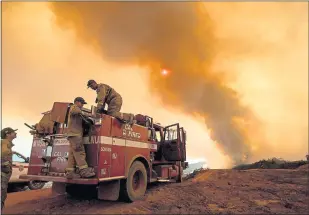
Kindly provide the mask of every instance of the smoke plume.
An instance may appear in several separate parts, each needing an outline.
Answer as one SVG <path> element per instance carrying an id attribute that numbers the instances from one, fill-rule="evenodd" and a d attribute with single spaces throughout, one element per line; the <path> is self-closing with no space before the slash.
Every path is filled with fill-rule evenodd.
<path id="1" fill-rule="evenodd" d="M 227 84 L 228 72 L 218 72 L 214 67 L 214 62 L 218 54 L 223 52 L 222 43 L 216 38 L 214 22 L 208 16 L 203 3 L 196 3 L 130 2 L 94 2 L 90 3 L 82 2 L 55 2 L 51 4 L 51 9 L 56 16 L 56 23 L 63 28 L 74 29 L 78 38 L 84 43 L 89 45 L 106 60 L 112 62 L 120 64 L 137 64 L 150 70 L 150 88 L 153 93 L 160 96 L 163 104 L 174 107 L 193 115 L 197 114 L 203 117 L 205 122 L 211 133 L 211 138 L 219 144 L 221 148 L 236 164 L 251 156 L 251 144 L 259 134 L 252 136 L 252 130 L 261 126 L 251 110 L 241 102 L 240 96 Z M 127 80 L 118 79 L 123 83 Z M 131 83 L 127 83 L 129 88 Z"/>

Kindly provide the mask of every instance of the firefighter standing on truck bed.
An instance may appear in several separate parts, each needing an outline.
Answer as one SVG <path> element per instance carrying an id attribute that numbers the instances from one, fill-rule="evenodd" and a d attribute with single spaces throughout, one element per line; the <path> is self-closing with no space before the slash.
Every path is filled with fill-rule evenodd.
<path id="1" fill-rule="evenodd" d="M 134 116 L 133 114 L 123 113 L 120 112 L 122 105 L 122 99 L 121 95 L 108 85 L 104 84 L 98 84 L 93 80 L 89 80 L 87 84 L 87 87 L 96 90 L 97 94 L 96 103 L 98 103 L 97 108 L 100 113 L 102 113 L 106 104 L 108 105 L 107 114 L 112 116 L 122 121 L 128 122 L 132 125 L 135 121 L 134 120 Z"/>
<path id="2" fill-rule="evenodd" d="M 68 179 L 77 178 L 88 178 L 94 176 L 95 174 L 92 168 L 88 167 L 86 159 L 86 154 L 85 149 L 83 143 L 83 117 L 88 117 L 92 115 L 87 113 L 82 112 L 81 108 L 82 108 L 84 104 L 87 104 L 82 97 L 78 97 L 74 99 L 74 104 L 70 108 L 69 112 L 68 125 L 68 129 L 67 133 L 69 142 L 70 143 L 68 161 L 68 165 L 66 169 L 66 176 Z M 79 174 L 76 173 L 75 169 L 76 163 L 79 169 Z"/>
<path id="3" fill-rule="evenodd" d="M 9 127 L 8 127 L 1 130 L 1 209 L 3 209 L 5 201 L 7 197 L 7 192 L 8 184 L 12 174 L 12 157 L 13 153 L 12 152 L 12 147 L 15 145 L 11 142 L 16 138 L 16 131 L 19 129 L 13 129 Z"/>

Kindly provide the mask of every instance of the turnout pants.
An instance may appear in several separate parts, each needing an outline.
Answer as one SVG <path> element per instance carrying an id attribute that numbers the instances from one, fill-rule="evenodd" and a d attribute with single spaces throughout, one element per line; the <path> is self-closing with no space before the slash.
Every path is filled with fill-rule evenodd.
<path id="1" fill-rule="evenodd" d="M 79 136 L 72 136 L 68 138 L 70 144 L 69 146 L 68 165 L 66 169 L 67 172 L 76 170 L 75 169 L 75 167 L 76 165 L 79 169 L 80 170 L 87 168 L 88 166 L 86 159 L 86 154 L 85 149 L 83 143 L 83 138 Z"/>
<path id="2" fill-rule="evenodd" d="M 122 105 L 122 98 L 120 97 L 116 97 L 112 99 L 108 105 L 107 114 L 113 116 L 117 118 L 121 117 L 121 113 L 120 112 Z"/>
<path id="3" fill-rule="evenodd" d="M 12 169 L 9 173 L 5 173 L 1 171 L 1 209 L 5 208 L 4 207 L 4 204 L 7 197 L 7 193 L 8 185 L 10 178 L 12 174 Z"/>
<path id="4" fill-rule="evenodd" d="M 116 118 L 122 121 L 127 121 L 127 122 L 132 120 L 132 114 L 125 113 L 121 113 L 120 111 L 122 106 L 122 98 L 120 97 L 116 97 L 112 99 L 108 105 L 107 114 Z"/>

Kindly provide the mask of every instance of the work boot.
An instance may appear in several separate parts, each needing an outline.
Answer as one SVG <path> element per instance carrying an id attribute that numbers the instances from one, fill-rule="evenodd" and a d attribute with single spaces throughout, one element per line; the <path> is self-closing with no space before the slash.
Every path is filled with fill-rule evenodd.
<path id="1" fill-rule="evenodd" d="M 66 174 L 66 178 L 68 179 L 72 179 L 81 178 L 81 176 L 73 171 L 68 171 Z"/>
<path id="2" fill-rule="evenodd" d="M 88 171 L 95 172 L 94 168 L 92 167 L 88 167 L 89 169 L 90 170 Z M 81 171 L 78 167 L 76 170 L 77 175 L 78 174 L 80 174 L 80 170 Z"/>
<path id="3" fill-rule="evenodd" d="M 87 168 L 81 169 L 80 172 L 80 176 L 83 178 L 89 178 L 95 176 L 95 174 L 93 170 L 94 169 L 89 167 Z"/>
<path id="4" fill-rule="evenodd" d="M 78 168 L 76 168 L 76 172 L 75 170 L 76 174 L 80 175 L 80 171 L 82 171 Z M 87 167 L 89 168 L 91 172 L 95 172 L 94 168 L 92 167 Z"/>
<path id="5" fill-rule="evenodd" d="M 128 123 L 132 126 L 134 124 L 138 121 L 135 120 L 135 118 L 134 114 L 130 114 L 130 118 Z"/>

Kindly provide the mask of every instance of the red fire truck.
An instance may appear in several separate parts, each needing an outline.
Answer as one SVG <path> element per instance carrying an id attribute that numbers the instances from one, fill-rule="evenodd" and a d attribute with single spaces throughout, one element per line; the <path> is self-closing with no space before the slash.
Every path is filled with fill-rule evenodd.
<path id="1" fill-rule="evenodd" d="M 186 160 L 186 132 L 178 123 L 165 127 L 162 126 L 158 123 L 154 123 L 151 117 L 140 114 L 136 115 L 136 124 L 131 125 L 124 123 L 113 117 L 105 114 L 99 114 L 95 117 L 85 119 L 84 123 L 84 144 L 86 152 L 88 165 L 94 168 L 96 175 L 94 178 L 84 179 L 65 179 L 65 172 L 69 150 L 69 143 L 65 135 L 67 127 L 68 113 L 71 103 L 55 102 L 50 113 L 50 118 L 54 123 L 54 127 L 50 133 L 43 136 L 34 135 L 30 159 L 29 169 L 27 175 L 20 176 L 20 178 L 41 181 L 53 181 L 52 191 L 58 193 L 67 193 L 74 196 L 79 195 L 85 195 L 85 191 L 95 193 L 98 199 L 107 200 L 116 200 L 121 199 L 130 202 L 143 198 L 148 184 L 154 182 L 166 181 L 169 182 L 182 182 L 182 174 L 184 169 L 188 167 Z M 83 107 L 82 111 L 89 113 L 95 113 L 96 109 L 93 105 L 90 110 Z"/>

